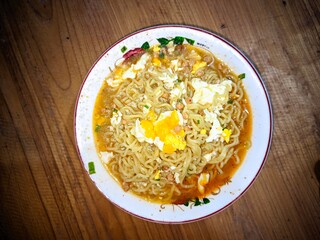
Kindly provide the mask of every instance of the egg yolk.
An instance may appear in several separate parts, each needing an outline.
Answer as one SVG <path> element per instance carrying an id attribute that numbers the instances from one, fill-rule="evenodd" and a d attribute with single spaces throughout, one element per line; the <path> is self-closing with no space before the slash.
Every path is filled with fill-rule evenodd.
<path id="1" fill-rule="evenodd" d="M 161 66 L 161 61 L 157 58 L 153 58 L 152 61 L 153 65 L 158 66 L 158 67 Z"/>
<path id="2" fill-rule="evenodd" d="M 119 79 L 121 76 L 123 72 L 123 69 L 121 68 L 117 68 L 115 71 L 115 76 L 114 77 L 115 79 Z"/>
<path id="3" fill-rule="evenodd" d="M 193 66 L 193 68 L 191 73 L 195 73 L 198 69 L 206 66 L 207 64 L 208 63 L 204 62 L 197 61 Z"/>
<path id="4" fill-rule="evenodd" d="M 222 133 L 222 135 L 224 139 L 227 143 L 229 143 L 231 134 L 232 134 L 232 130 L 226 129 L 224 129 Z"/>
<path id="5" fill-rule="evenodd" d="M 205 190 L 204 186 L 209 182 L 210 175 L 207 173 L 201 173 L 200 177 L 199 175 L 198 184 L 198 189 L 201 194 L 203 194 Z"/>
<path id="6" fill-rule="evenodd" d="M 145 136 L 148 138 L 154 139 L 156 137 L 153 124 L 151 121 L 147 120 L 142 120 L 140 123 L 143 128 L 145 131 Z"/>
<path id="7" fill-rule="evenodd" d="M 154 140 L 157 137 L 164 143 L 162 151 L 165 153 L 172 153 L 177 150 L 182 150 L 186 148 L 186 143 L 184 139 L 185 133 L 183 129 L 179 127 L 180 120 L 178 114 L 175 109 L 170 115 L 162 119 L 155 122 L 155 114 L 153 111 L 149 111 L 148 115 L 146 120 L 142 120 L 140 124 L 145 131 L 145 136 Z"/>

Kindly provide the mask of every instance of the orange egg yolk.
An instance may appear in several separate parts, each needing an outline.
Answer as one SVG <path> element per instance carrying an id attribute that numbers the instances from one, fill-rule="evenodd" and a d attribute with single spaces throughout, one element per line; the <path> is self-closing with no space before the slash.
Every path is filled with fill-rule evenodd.
<path id="1" fill-rule="evenodd" d="M 183 129 L 179 124 L 180 120 L 177 111 L 175 110 L 168 116 L 164 118 L 159 121 L 155 121 L 155 113 L 150 110 L 145 120 L 142 120 L 140 124 L 145 131 L 145 136 L 154 140 L 157 137 L 164 143 L 162 151 L 165 153 L 172 153 L 178 150 L 182 150 L 186 148 L 186 143 L 184 139 L 185 133 Z"/>

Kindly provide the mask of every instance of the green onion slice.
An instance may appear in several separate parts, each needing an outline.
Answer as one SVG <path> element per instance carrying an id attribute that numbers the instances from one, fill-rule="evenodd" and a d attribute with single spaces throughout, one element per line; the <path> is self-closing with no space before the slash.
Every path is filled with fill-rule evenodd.
<path id="1" fill-rule="evenodd" d="M 146 42 L 142 44 L 141 48 L 145 50 L 148 50 L 150 47 L 149 43 L 146 41 Z"/>
<path id="2" fill-rule="evenodd" d="M 186 41 L 190 44 L 193 45 L 195 42 L 195 40 L 187 38 L 186 37 Z"/>
<path id="3" fill-rule="evenodd" d="M 161 46 L 162 47 L 167 45 L 167 44 L 171 41 L 165 38 L 159 38 L 157 39 Z"/>
<path id="4" fill-rule="evenodd" d="M 184 39 L 184 37 L 178 36 L 177 36 L 173 39 L 173 43 L 177 45 L 181 45 L 183 43 Z"/>
<path id="5" fill-rule="evenodd" d="M 198 206 L 202 204 L 201 203 L 198 197 L 197 199 L 196 197 L 194 206 Z"/>
<path id="6" fill-rule="evenodd" d="M 95 168 L 94 162 L 89 162 L 88 164 L 89 170 L 89 174 L 93 174 L 96 173 Z"/>
<path id="7" fill-rule="evenodd" d="M 210 200 L 207 198 L 203 198 L 203 203 L 206 204 L 210 203 Z"/>
<path id="8" fill-rule="evenodd" d="M 95 128 L 95 132 L 98 132 L 101 128 L 101 126 L 97 124 Z"/>
<path id="9" fill-rule="evenodd" d="M 244 74 L 246 73 L 241 73 L 243 74 L 238 75 L 238 77 L 240 80 L 244 79 L 246 75 Z"/>
<path id="10" fill-rule="evenodd" d="M 159 56 L 161 59 L 164 59 L 165 55 L 162 51 L 161 53 L 160 51 Z"/>
<path id="11" fill-rule="evenodd" d="M 126 45 L 125 47 L 124 45 L 121 49 L 121 52 L 124 53 L 127 49 Z"/>

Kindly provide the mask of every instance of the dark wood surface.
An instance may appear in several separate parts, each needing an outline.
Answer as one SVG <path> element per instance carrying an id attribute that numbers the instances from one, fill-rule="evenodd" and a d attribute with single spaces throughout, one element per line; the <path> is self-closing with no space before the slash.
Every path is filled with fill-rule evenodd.
<path id="1" fill-rule="evenodd" d="M 99 1 L 68 1 L 32 0 L 26 1 L 8 0 L 0 2 L 0 81 L 1 85 L 0 100 L 0 130 L 1 134 L 0 151 L 0 239 L 7 239 L 163 239 L 320 239 L 320 193 L 319 188 L 320 136 L 320 2 L 316 0 L 259 0 L 255 1 L 245 0 L 221 1 L 190 0 L 146 1 L 139 0 Z M 235 43 L 253 60 L 263 77 L 272 100 L 275 120 L 273 144 L 267 162 L 257 180 L 245 195 L 223 212 L 201 221 L 182 225 L 164 225 L 143 221 L 124 212 L 105 199 L 95 187 L 83 168 L 77 154 L 74 138 L 73 117 L 76 98 L 81 84 L 87 72 L 98 56 L 109 46 L 123 36 L 144 27 L 165 23 L 188 24 L 204 28 L 220 34 Z"/>

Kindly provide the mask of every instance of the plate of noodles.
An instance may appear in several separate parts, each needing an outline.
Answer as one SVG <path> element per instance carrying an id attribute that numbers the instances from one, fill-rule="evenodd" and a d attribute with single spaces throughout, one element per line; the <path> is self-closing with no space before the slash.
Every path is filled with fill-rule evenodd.
<path id="1" fill-rule="evenodd" d="M 181 25 L 158 25 L 137 31 L 126 36 L 109 47 L 92 66 L 84 80 L 77 99 L 75 111 L 75 137 L 79 155 L 84 167 L 97 188 L 114 204 L 130 214 L 150 221 L 162 223 L 184 223 L 202 219 L 222 211 L 238 199 L 252 184 L 264 165 L 271 145 L 273 126 L 273 117 L 270 99 L 263 80 L 252 62 L 233 44 L 224 38 L 214 33 L 197 27 Z"/>

